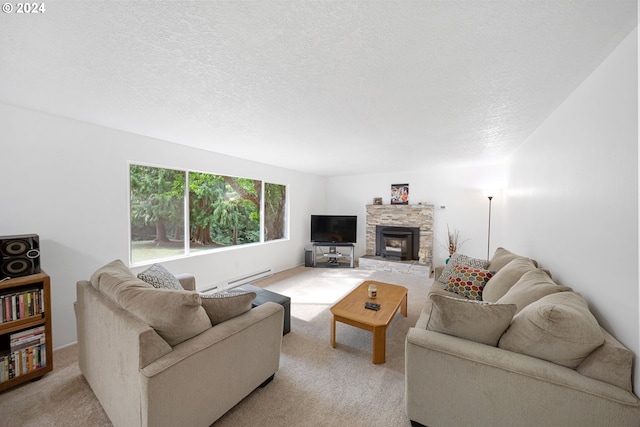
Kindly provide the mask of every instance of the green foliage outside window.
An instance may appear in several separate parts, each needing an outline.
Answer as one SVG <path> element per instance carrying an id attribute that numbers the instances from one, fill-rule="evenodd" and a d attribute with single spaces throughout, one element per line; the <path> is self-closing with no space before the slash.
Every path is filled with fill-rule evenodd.
<path id="1" fill-rule="evenodd" d="M 280 239 L 285 238 L 286 194 L 286 185 L 264 183 L 259 180 L 224 176 L 198 172 L 188 172 L 131 164 L 130 169 L 130 181 L 131 259 L 133 263 L 184 255 L 188 253 L 228 246 Z M 184 198 L 188 197 L 188 216 L 185 221 Z M 263 229 L 261 234 L 261 208 L 264 212 Z M 264 208 L 261 200 L 264 193 Z M 185 228 L 188 232 L 185 241 Z M 184 185 L 188 181 L 188 190 Z"/>

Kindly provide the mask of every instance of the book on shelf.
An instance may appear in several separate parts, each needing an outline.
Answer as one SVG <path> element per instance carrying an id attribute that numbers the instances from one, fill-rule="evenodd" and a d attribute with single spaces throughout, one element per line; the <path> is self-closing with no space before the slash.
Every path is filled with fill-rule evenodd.
<path id="1" fill-rule="evenodd" d="M 42 344 L 9 353 L 0 354 L 0 383 L 1 383 L 42 368 L 46 367 L 46 344 Z"/>
<path id="2" fill-rule="evenodd" d="M 46 366 L 46 349 L 45 326 L 38 326 L 13 333 L 9 335 L 9 346 L 8 350 L 0 352 L 0 383 L 10 380 L 21 375 L 24 375 Z"/>
<path id="3" fill-rule="evenodd" d="M 44 324 L 40 326 L 17 332 L 10 335 L 10 349 L 12 351 L 30 347 L 37 344 L 43 344 L 45 339 L 45 329 Z"/>
<path id="4" fill-rule="evenodd" d="M 16 292 L 8 292 L 0 295 L 0 324 L 33 316 L 39 315 L 43 313 L 43 288 L 30 288 L 32 289 L 23 290 Z"/>

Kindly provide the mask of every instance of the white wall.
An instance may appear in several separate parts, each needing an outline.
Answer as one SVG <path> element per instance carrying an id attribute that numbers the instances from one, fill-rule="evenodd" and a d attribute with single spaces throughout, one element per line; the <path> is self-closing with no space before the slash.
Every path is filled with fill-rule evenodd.
<path id="1" fill-rule="evenodd" d="M 290 240 L 197 256 L 163 263 L 173 273 L 190 272 L 196 275 L 199 289 L 269 267 L 279 271 L 303 263 L 305 247 L 309 240 L 309 214 L 324 209 L 325 178 L 303 174 L 93 125 L 0 104 L 0 182 L 2 186 L 0 201 L 0 236 L 33 233 L 40 235 L 42 268 L 51 276 L 54 348 L 76 341 L 75 318 L 73 308 L 76 281 L 89 278 L 93 271 L 113 259 L 128 260 L 128 160 L 166 166 L 261 179 L 288 185 L 291 215 Z"/>
<path id="2" fill-rule="evenodd" d="M 364 234 L 365 208 L 377 195 L 389 204 L 390 184 L 410 183 L 410 203 L 425 201 L 436 206 L 434 222 L 435 231 L 434 264 L 440 264 L 446 257 L 447 225 L 460 231 L 460 240 L 471 239 L 463 245 L 461 252 L 476 257 L 487 257 L 488 199 L 481 193 L 484 188 L 501 188 L 492 203 L 491 255 L 500 246 L 536 259 L 561 283 L 572 287 L 587 299 L 593 312 L 601 323 L 636 354 L 635 391 L 640 390 L 640 325 L 638 237 L 638 37 L 637 28 L 524 143 L 507 165 L 467 166 L 444 165 L 416 172 L 337 177 L 328 179 L 326 200 L 330 213 L 354 213 L 359 214 L 358 257 L 365 251 Z"/>
<path id="3" fill-rule="evenodd" d="M 333 177 L 327 179 L 327 204 L 330 214 L 358 214 L 358 242 L 355 255 L 362 256 L 365 252 L 366 204 L 373 204 L 373 197 L 383 197 L 383 204 L 390 204 L 391 184 L 408 183 L 410 187 L 409 194 L 409 204 L 417 204 L 421 202 L 434 205 L 434 265 L 443 264 L 448 255 L 447 224 L 450 229 L 459 231 L 459 242 L 464 242 L 458 250 L 472 257 L 485 258 L 487 255 L 488 212 L 489 202 L 483 191 L 487 189 L 504 188 L 505 178 L 505 165 L 478 166 L 462 165 L 443 165 L 436 168 L 431 168 L 421 171 L 383 173 L 372 175 Z M 500 190 L 495 196 L 492 203 L 490 254 L 501 244 L 502 239 L 495 225 L 501 222 L 503 197 Z"/>
<path id="4" fill-rule="evenodd" d="M 573 288 L 585 296 L 600 323 L 636 353 L 635 391 L 640 390 L 640 374 L 638 242 L 638 45 L 636 29 L 526 141 L 510 162 L 504 233 L 512 249 L 534 257 L 553 272 L 554 279 Z"/>

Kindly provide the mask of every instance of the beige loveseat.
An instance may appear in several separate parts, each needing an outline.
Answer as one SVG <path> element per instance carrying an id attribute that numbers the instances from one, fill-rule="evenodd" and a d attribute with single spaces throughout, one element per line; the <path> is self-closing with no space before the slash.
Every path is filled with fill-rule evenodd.
<path id="1" fill-rule="evenodd" d="M 406 410 L 413 426 L 545 426 L 617 426 L 640 426 L 640 401 L 632 390 L 633 354 L 600 326 L 590 312 L 584 299 L 570 288 L 554 283 L 549 273 L 537 267 L 537 262 L 500 248 L 489 262 L 479 268 L 471 262 L 464 268 L 454 267 L 469 261 L 481 262 L 462 256 L 452 259 L 449 274 L 442 277 L 443 267 L 436 269 L 434 283 L 430 290 L 430 300 L 425 306 L 414 328 L 410 329 L 406 339 Z M 483 289 L 473 283 L 485 284 Z"/>
<path id="2" fill-rule="evenodd" d="M 274 303 L 266 303 L 250 310 L 250 303 L 243 313 L 213 326 L 209 314 L 201 305 L 204 300 L 196 291 L 193 277 L 183 276 L 180 281 L 187 290 L 157 289 L 135 277 L 121 261 L 114 261 L 96 272 L 89 281 L 78 281 L 75 308 L 77 323 L 79 365 L 82 372 L 114 426 L 209 426 L 251 392 L 271 379 L 279 367 L 283 325 L 283 307 Z"/>

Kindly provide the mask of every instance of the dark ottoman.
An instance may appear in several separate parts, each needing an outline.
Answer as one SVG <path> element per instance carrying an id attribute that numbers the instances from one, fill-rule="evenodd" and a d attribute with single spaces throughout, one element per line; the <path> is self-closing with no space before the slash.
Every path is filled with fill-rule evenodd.
<path id="1" fill-rule="evenodd" d="M 253 285 L 244 285 L 236 289 L 241 289 L 247 291 L 256 293 L 256 297 L 252 304 L 254 308 L 267 302 L 274 302 L 282 305 L 285 311 L 284 315 L 283 336 L 290 332 L 290 297 L 285 296 Z"/>

